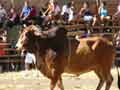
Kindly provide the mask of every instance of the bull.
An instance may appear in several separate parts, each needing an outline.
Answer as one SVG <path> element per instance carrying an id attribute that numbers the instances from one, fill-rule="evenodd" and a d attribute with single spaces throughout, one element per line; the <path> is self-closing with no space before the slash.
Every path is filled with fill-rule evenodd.
<path id="1" fill-rule="evenodd" d="M 106 83 L 105 90 L 109 90 L 111 86 L 113 79 L 112 75 L 111 74 L 111 68 L 115 60 L 115 49 L 112 42 L 111 42 L 105 38 L 98 36 L 100 37 L 90 37 L 77 40 L 71 37 L 71 38 L 66 36 L 67 32 L 64 28 L 59 27 L 55 27 L 47 31 L 43 31 L 39 28 L 33 25 L 26 27 L 20 35 L 20 37 L 17 43 L 18 49 L 21 50 L 28 51 L 34 53 L 36 57 L 36 67 L 47 77 L 51 80 L 50 85 L 50 90 L 55 90 L 53 89 L 57 86 L 60 90 L 64 90 L 63 84 L 62 81 L 62 73 L 67 72 L 65 73 L 75 74 L 77 75 L 91 71 L 94 71 L 96 75 L 97 75 L 99 79 L 99 83 L 96 89 L 97 90 L 101 90 L 101 87 L 102 89 L 104 83 Z"/>

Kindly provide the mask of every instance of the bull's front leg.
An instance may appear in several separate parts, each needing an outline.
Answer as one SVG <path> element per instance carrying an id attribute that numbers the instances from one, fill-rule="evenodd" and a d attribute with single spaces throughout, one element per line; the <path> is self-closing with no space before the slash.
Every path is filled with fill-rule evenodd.
<path id="1" fill-rule="evenodd" d="M 57 82 L 57 84 L 58 90 L 64 90 L 63 82 L 62 81 L 62 77 L 60 76 Z"/>
<path id="2" fill-rule="evenodd" d="M 53 68 L 51 71 L 52 76 L 51 79 L 50 86 L 50 90 L 54 90 L 54 89 L 56 85 L 60 75 L 59 75 L 55 69 Z"/>
<path id="3" fill-rule="evenodd" d="M 49 50 L 46 50 L 45 61 L 49 70 L 51 70 L 53 67 L 54 61 L 56 57 L 56 52 L 51 49 L 47 49 Z"/>
<path id="4" fill-rule="evenodd" d="M 54 89 L 56 85 L 57 80 L 55 79 L 51 79 L 50 86 L 50 90 L 54 90 Z"/>

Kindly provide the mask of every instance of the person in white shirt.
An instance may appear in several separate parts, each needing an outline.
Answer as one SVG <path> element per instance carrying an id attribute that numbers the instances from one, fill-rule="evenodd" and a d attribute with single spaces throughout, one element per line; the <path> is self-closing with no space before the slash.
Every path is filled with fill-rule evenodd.
<path id="1" fill-rule="evenodd" d="M 25 59 L 25 69 L 28 70 L 29 70 L 34 67 L 35 63 L 36 63 L 36 59 L 34 54 L 29 52 L 26 52 Z"/>
<path id="2" fill-rule="evenodd" d="M 67 21 L 71 21 L 74 17 L 73 7 L 71 2 L 67 3 L 69 4 L 63 6 L 62 9 L 61 15 L 62 15 L 67 19 L 69 20 Z"/>

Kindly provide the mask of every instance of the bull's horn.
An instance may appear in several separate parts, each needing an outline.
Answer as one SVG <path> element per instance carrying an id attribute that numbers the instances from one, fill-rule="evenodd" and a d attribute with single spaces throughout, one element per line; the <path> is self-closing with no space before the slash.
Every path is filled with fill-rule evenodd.
<path id="1" fill-rule="evenodd" d="M 40 31 L 36 31 L 33 33 L 37 36 L 42 36 L 42 32 Z"/>
<path id="2" fill-rule="evenodd" d="M 32 26 L 33 31 L 34 29 L 34 34 L 37 36 L 41 36 L 42 35 L 42 31 L 40 27 L 36 26 Z"/>
<path id="3" fill-rule="evenodd" d="M 48 35 L 42 31 L 36 31 L 34 32 L 35 36 L 40 36 L 42 38 L 47 38 Z"/>

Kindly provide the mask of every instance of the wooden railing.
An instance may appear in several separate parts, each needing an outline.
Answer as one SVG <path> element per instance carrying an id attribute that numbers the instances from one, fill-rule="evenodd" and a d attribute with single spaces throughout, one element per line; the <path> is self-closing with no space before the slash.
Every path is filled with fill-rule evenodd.
<path id="1" fill-rule="evenodd" d="M 0 55 L 0 65 L 1 71 L 0 72 L 4 71 L 17 70 L 15 71 L 22 69 L 22 66 L 24 69 L 24 61 L 20 54 L 15 48 L 11 48 L 10 45 L 11 47 L 11 43 L 0 43 L 0 47 L 1 46 L 5 45 L 5 48 L 1 49 L 2 50 L 6 53 L 4 55 Z"/>

